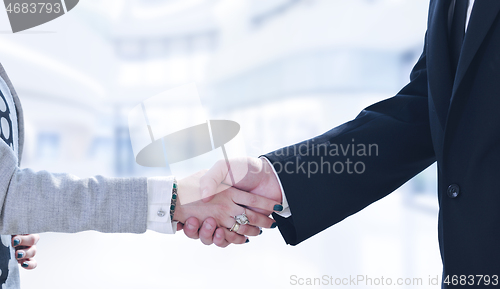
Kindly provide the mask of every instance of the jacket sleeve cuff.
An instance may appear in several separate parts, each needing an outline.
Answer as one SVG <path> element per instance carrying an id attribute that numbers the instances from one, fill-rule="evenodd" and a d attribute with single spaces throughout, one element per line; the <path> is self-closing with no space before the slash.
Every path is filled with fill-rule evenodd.
<path id="1" fill-rule="evenodd" d="M 281 212 L 277 212 L 276 214 L 282 217 L 287 218 L 291 216 L 291 212 L 286 196 L 284 192 L 283 185 L 282 187 L 281 181 L 274 167 L 267 157 L 261 156 L 262 159 L 266 160 L 272 169 L 280 186 L 281 193 L 282 197 L 282 203 L 283 209 Z"/>

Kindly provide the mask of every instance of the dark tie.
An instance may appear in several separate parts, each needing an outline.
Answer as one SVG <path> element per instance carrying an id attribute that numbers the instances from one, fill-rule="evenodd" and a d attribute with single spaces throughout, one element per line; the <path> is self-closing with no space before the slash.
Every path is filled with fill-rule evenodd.
<path id="1" fill-rule="evenodd" d="M 450 35 L 449 43 L 450 47 L 450 52 L 452 68 L 453 75 L 455 75 L 458 64 L 459 59 L 465 34 L 465 25 L 467 13 L 468 4 L 469 0 L 455 0 L 455 7 L 452 20 Z"/>

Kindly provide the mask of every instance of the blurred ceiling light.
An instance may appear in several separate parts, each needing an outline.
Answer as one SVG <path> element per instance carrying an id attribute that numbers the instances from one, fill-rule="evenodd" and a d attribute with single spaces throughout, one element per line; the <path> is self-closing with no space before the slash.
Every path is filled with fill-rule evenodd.
<path id="1" fill-rule="evenodd" d="M 125 7 L 126 1 L 122 0 L 108 0 L 104 1 L 100 0 L 87 0 L 83 8 L 94 13 L 100 14 L 100 15 L 113 21 L 119 20 L 123 12 Z"/>
<path id="2" fill-rule="evenodd" d="M 153 18 L 164 17 L 179 13 L 196 6 L 206 1 L 207 0 L 179 0 L 172 3 L 167 3 L 167 4 L 149 7 L 144 7 L 138 6 L 131 9 L 131 12 L 134 18 L 141 19 L 149 19 Z"/>
<path id="3" fill-rule="evenodd" d="M 1 39 L 2 45 L 0 45 L 0 52 L 5 53 L 18 58 L 31 64 L 38 65 L 46 69 L 51 70 L 63 76 L 78 82 L 92 90 L 97 96 L 105 96 L 106 92 L 104 88 L 97 80 L 61 62 L 46 55 L 30 49 L 23 46 L 7 40 L 6 38 Z"/>

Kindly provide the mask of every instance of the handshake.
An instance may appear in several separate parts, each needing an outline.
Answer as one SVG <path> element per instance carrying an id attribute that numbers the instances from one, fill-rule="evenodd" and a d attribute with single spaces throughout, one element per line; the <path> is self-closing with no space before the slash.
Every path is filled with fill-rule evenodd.
<path id="1" fill-rule="evenodd" d="M 268 216 L 273 212 L 279 212 L 283 210 L 282 201 L 282 194 L 279 182 L 270 164 L 266 159 L 245 157 L 245 158 L 232 159 L 230 169 L 225 160 L 218 161 L 209 171 L 202 171 L 180 180 L 178 184 L 178 198 L 174 213 L 173 220 L 178 221 L 177 230 L 183 229 L 188 238 L 199 239 L 206 245 L 215 244 L 220 247 L 225 247 L 232 243 L 241 244 L 250 242 L 247 236 L 256 236 L 262 233 L 261 228 L 276 228 L 276 222 Z M 231 180 L 233 174 L 243 176 L 235 185 Z M 198 201 L 188 201 L 192 199 Z"/>

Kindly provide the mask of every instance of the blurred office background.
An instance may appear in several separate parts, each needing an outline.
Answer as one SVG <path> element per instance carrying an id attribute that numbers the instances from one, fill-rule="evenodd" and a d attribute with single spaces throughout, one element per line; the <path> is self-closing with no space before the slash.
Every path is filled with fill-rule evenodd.
<path id="1" fill-rule="evenodd" d="M 196 82 L 204 106 L 214 118 L 235 120 L 241 124 L 249 155 L 255 156 L 317 135 L 353 118 L 367 105 L 393 95 L 408 82 L 409 71 L 420 55 L 426 26 L 428 0 L 82 0 L 69 14 L 30 30 L 15 34 L 11 34 L 6 12 L 0 12 L 0 58 L 20 96 L 25 111 L 26 139 L 23 167 L 70 173 L 83 177 L 99 174 L 110 176 L 150 176 L 168 173 L 161 169 L 147 169 L 135 164 L 127 128 L 127 113 L 139 102 L 166 90 L 190 82 Z M 76 234 L 44 233 L 38 247 L 38 268 L 31 272 L 22 272 L 22 288 L 290 288 L 291 274 L 301 278 L 320 278 L 324 275 L 342 278 L 364 274 L 371 278 L 422 278 L 423 286 L 397 286 L 401 288 L 438 288 L 427 281 L 441 274 L 437 237 L 436 171 L 433 166 L 387 197 L 337 225 L 295 247 L 286 246 L 277 229 L 267 230 L 248 244 L 222 249 L 189 239 L 181 232 L 172 236 L 148 232 L 143 235 L 85 232 Z M 346 285 L 345 288 L 373 288 L 362 284 L 358 286 Z"/>

